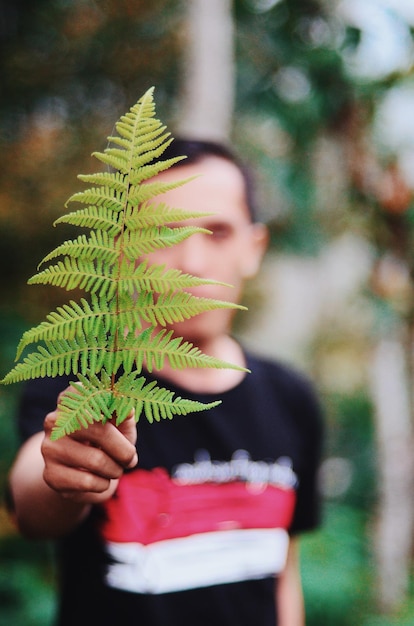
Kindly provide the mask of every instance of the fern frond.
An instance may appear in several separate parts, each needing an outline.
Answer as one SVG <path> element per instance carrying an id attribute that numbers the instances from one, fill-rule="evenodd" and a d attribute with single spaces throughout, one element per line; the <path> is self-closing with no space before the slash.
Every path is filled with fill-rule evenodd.
<path id="1" fill-rule="evenodd" d="M 127 191 L 127 185 L 125 181 L 125 176 L 118 172 L 99 172 L 99 173 L 83 175 L 79 173 L 78 178 L 84 182 L 95 184 L 101 186 L 108 188 L 113 189 L 119 193 Z M 65 204 L 65 207 L 71 201 L 72 195 Z"/>
<path id="2" fill-rule="evenodd" d="M 120 253 L 119 248 L 114 238 L 109 235 L 107 231 L 91 231 L 89 238 L 84 235 L 80 235 L 76 240 L 68 240 L 49 253 L 41 262 L 41 265 L 59 256 L 66 255 L 75 258 L 79 258 L 87 260 L 101 259 L 111 264 L 115 263 Z"/>
<path id="3" fill-rule="evenodd" d="M 195 177 L 189 177 L 186 179 L 182 179 L 182 181 L 178 181 L 164 182 L 160 181 L 148 182 L 140 184 L 131 185 L 129 192 L 129 202 L 131 207 L 134 208 L 139 205 L 141 210 L 144 202 L 152 199 L 156 196 L 160 195 L 177 188 L 195 179 Z"/>
<path id="4" fill-rule="evenodd" d="M 76 202 L 87 206 L 60 216 L 54 225 L 64 223 L 90 229 L 90 233 L 64 242 L 44 257 L 42 264 L 63 257 L 28 279 L 29 284 L 48 284 L 69 290 L 82 289 L 89 294 L 89 299 L 83 298 L 77 303 L 72 300 L 47 315 L 45 321 L 23 334 L 17 349 L 16 365 L 1 382 L 5 384 L 31 379 L 73 374 L 73 389 L 64 394 L 59 404 L 59 419 L 52 435 L 54 439 L 96 422 L 113 420 L 119 425 L 134 409 L 137 421 L 142 413 L 150 422 L 211 408 L 220 402 L 205 404 L 173 396 L 173 392 L 147 381 L 141 374 L 143 368 L 160 370 L 167 362 L 172 368 L 203 367 L 245 369 L 205 354 L 197 347 L 174 334 L 167 326 L 210 310 L 223 308 L 244 309 L 241 305 L 195 296 L 185 291 L 201 285 L 227 285 L 216 280 L 200 278 L 166 266 L 151 265 L 142 257 L 156 250 L 178 244 L 194 234 L 210 231 L 179 222 L 208 215 L 172 207 L 153 199 L 188 182 L 194 178 L 167 182 L 156 180 L 156 176 L 184 158 L 161 159 L 172 139 L 170 134 L 156 117 L 152 88 L 116 123 L 117 136 L 108 138 L 111 145 L 102 152 L 94 152 L 93 156 L 115 170 L 78 176 L 92 187 L 71 195 L 66 204 Z M 33 351 L 23 355 L 29 345 Z"/>
<path id="5" fill-rule="evenodd" d="M 132 291 L 139 291 L 143 290 L 150 291 L 154 291 L 158 293 L 165 293 L 174 290 L 181 290 L 203 285 L 214 285 L 229 286 L 228 284 L 210 279 L 199 278 L 183 272 L 174 268 L 166 269 L 165 266 L 149 265 L 144 260 L 133 272 L 131 269 L 131 276 L 123 275 L 121 279 L 126 290 L 132 293 L 130 288 L 128 288 L 128 282 L 132 287 Z"/>
<path id="6" fill-rule="evenodd" d="M 91 188 L 82 192 L 78 192 L 74 194 L 69 198 L 68 202 L 77 202 L 89 205 L 102 206 L 110 210 L 117 212 L 122 211 L 125 207 L 125 191 L 118 192 L 108 187 L 98 187 L 96 188 Z"/>
<path id="7" fill-rule="evenodd" d="M 155 119 L 155 105 L 153 99 L 154 88 L 150 88 L 126 114 L 122 115 L 120 119 L 116 124 L 117 130 L 123 137 L 128 129 L 131 133 L 136 132 L 137 127 L 144 125 L 146 128 L 150 128 L 151 126 L 159 128 L 161 124 L 158 120 Z"/>
<path id="8" fill-rule="evenodd" d="M 172 368 L 176 369 L 191 368 L 199 368 L 236 369 L 242 371 L 248 371 L 244 368 L 235 366 L 214 357 L 205 354 L 191 343 L 183 340 L 183 337 L 174 337 L 173 332 L 163 329 L 154 335 L 154 328 L 148 328 L 141 333 L 138 337 L 134 337 L 135 365 L 140 372 L 144 364 L 150 373 L 155 369 L 161 370 L 164 366 L 165 359 L 168 360 Z"/>
<path id="9" fill-rule="evenodd" d="M 152 291 L 138 293 L 136 305 L 142 319 L 154 326 L 158 325 L 163 326 L 174 323 L 180 322 L 210 310 L 223 309 L 228 309 L 247 310 L 244 306 L 224 301 L 207 298 L 198 297 L 186 292 L 177 291 L 160 294 L 155 301 Z"/>
<path id="10" fill-rule="evenodd" d="M 158 121 L 154 120 L 152 122 L 152 128 L 148 127 L 146 131 L 141 131 L 139 147 L 136 151 L 136 156 L 140 155 L 145 157 L 145 161 L 139 162 L 138 167 L 150 162 L 155 159 L 158 160 L 168 146 L 172 143 L 173 139 L 169 131 L 165 132 L 167 128 Z M 147 158 L 153 153 L 154 158 Z"/>
<path id="11" fill-rule="evenodd" d="M 58 416 L 55 427 L 51 436 L 51 440 L 56 440 L 63 436 L 74 432 L 95 422 L 104 422 L 112 418 L 112 412 L 113 396 L 110 390 L 110 381 L 107 379 L 103 384 L 96 375 L 90 377 L 79 375 L 78 380 L 81 384 L 70 390 L 65 393 L 60 400 L 58 406 Z"/>
<path id="12" fill-rule="evenodd" d="M 49 267 L 35 275 L 28 280 L 28 284 L 48 284 L 61 287 L 67 290 L 80 289 L 93 293 L 98 293 L 102 296 L 106 294 L 109 299 L 114 295 L 116 288 L 116 280 L 113 274 L 113 270 L 114 266 L 110 267 L 100 260 L 95 263 L 69 257 L 65 257 L 63 261 L 60 261 L 55 265 Z"/>
<path id="13" fill-rule="evenodd" d="M 128 113 L 124 115 L 116 122 L 115 127 L 120 136 L 130 141 L 132 140 L 137 129 L 136 123 L 138 118 L 138 125 L 144 121 L 146 130 L 140 127 L 140 141 L 137 149 L 137 153 L 142 153 L 151 150 L 151 146 L 157 147 L 164 141 L 159 139 L 161 135 L 165 133 L 168 128 L 155 118 L 155 109 L 153 109 L 153 113 L 145 119 L 143 118 L 144 110 L 142 106 L 143 102 L 141 100 L 132 107 Z M 167 133 L 167 138 L 170 138 L 170 133 Z M 109 141 L 114 138 L 108 138 Z"/>
<path id="14" fill-rule="evenodd" d="M 172 140 L 169 133 L 160 140 L 160 136 L 166 131 L 166 126 L 161 124 L 158 120 L 153 119 L 148 121 L 145 132 L 141 127 L 140 132 L 140 141 L 137 147 L 137 154 L 141 154 L 152 151 L 151 145 L 155 148 L 161 144 L 168 145 Z M 129 113 L 121 117 L 119 121 L 115 124 L 115 128 L 121 137 L 130 141 L 134 139 L 137 130 L 136 121 L 133 116 L 137 113 L 139 117 L 143 113 L 139 109 L 139 102 L 131 108 Z M 114 137 L 109 137 L 107 141 L 112 141 Z"/>
<path id="15" fill-rule="evenodd" d="M 153 152 L 152 160 L 162 154 L 170 141 L 168 133 L 160 134 L 162 126 L 161 122 L 155 118 L 155 109 L 150 89 L 129 112 L 120 119 L 116 126 L 118 132 L 125 141 L 117 140 L 117 144 L 122 146 L 118 148 L 108 148 L 103 152 L 94 152 L 92 156 L 125 174 L 130 174 L 130 184 L 134 185 L 156 174 L 158 164 L 161 169 L 167 169 L 176 159 L 170 161 L 170 165 L 163 166 L 162 163 L 153 165 L 141 165 L 140 158 L 144 152 Z M 142 172 L 143 178 L 138 174 L 137 178 L 133 178 L 133 174 Z"/>
<path id="16" fill-rule="evenodd" d="M 163 127 L 161 126 L 154 131 L 146 134 L 145 139 L 140 145 L 139 149 L 135 153 L 136 155 L 133 159 L 132 165 L 135 171 L 150 163 L 155 159 L 159 159 L 163 153 L 173 140 L 170 135 L 170 133 L 161 134 Z M 128 149 L 128 140 L 120 140 L 124 145 L 124 147 Z M 109 137 L 108 140 L 118 142 L 115 138 Z"/>
<path id="17" fill-rule="evenodd" d="M 139 212 L 135 207 L 127 207 L 125 214 L 125 228 L 128 230 L 136 230 L 138 229 L 164 225 L 196 218 L 205 217 L 212 215 L 211 213 L 192 212 L 170 207 L 164 203 L 160 203 L 155 205 L 145 202 L 141 204 Z"/>
<path id="18" fill-rule="evenodd" d="M 144 166 L 135 171 L 131 172 L 130 180 L 132 185 L 136 185 L 140 184 L 144 181 L 152 178 L 156 176 L 160 173 L 168 169 L 178 162 L 182 160 L 182 157 L 175 157 L 170 159 L 164 160 L 157 163 L 152 164 Z"/>
<path id="19" fill-rule="evenodd" d="M 61 287 L 67 290 L 80 289 L 112 298 L 117 288 L 121 292 L 134 293 L 143 290 L 152 290 L 159 293 L 163 293 L 172 290 L 186 289 L 202 285 L 214 284 L 227 285 L 217 281 L 198 278 L 175 269 L 165 269 L 165 266 L 150 266 L 145 262 L 141 263 L 135 269 L 134 265 L 123 262 L 117 279 L 114 274 L 114 266 L 109 267 L 100 260 L 95 264 L 91 261 L 65 257 L 64 260 L 36 274 L 28 280 L 28 284 L 48 284 Z"/>
<path id="20" fill-rule="evenodd" d="M 129 232 L 125 233 L 124 237 L 125 243 L 123 248 L 123 252 L 128 259 L 133 261 L 145 254 L 148 254 L 156 250 L 173 246 L 183 241 L 192 235 L 199 233 L 211 234 L 211 231 L 206 229 L 192 226 L 171 228 L 165 226 L 157 227 L 143 228 L 137 231 Z"/>
<path id="21" fill-rule="evenodd" d="M 118 313 L 115 300 L 109 300 L 92 295 L 90 303 L 82 297 L 79 303 L 71 301 L 48 314 L 45 321 L 24 333 L 18 345 L 16 359 L 18 359 L 26 347 L 34 343 L 55 341 L 63 338 L 68 340 L 73 339 L 78 335 L 88 336 L 90 334 L 96 336 L 102 332 L 109 333 L 114 333 L 117 326 L 116 322 Z M 129 305 L 131 311 L 135 308 L 132 300 Z M 123 314 L 127 315 L 127 308 Z"/>
<path id="22" fill-rule="evenodd" d="M 89 207 L 66 214 L 55 220 L 54 225 L 65 223 L 77 226 L 98 229 L 107 231 L 110 236 L 115 237 L 121 233 L 123 225 L 118 222 L 118 213 L 104 207 L 89 206 Z"/>
<path id="23" fill-rule="evenodd" d="M 118 170 L 125 175 L 129 173 L 130 165 L 124 154 L 121 157 L 109 154 L 106 152 L 93 152 L 92 155 L 93 156 L 108 166 Z"/>
<path id="24" fill-rule="evenodd" d="M 130 138 L 124 139 L 122 137 L 118 136 L 108 136 L 107 138 L 108 142 L 119 146 L 125 151 L 125 150 L 129 150 L 131 147 L 131 142 Z M 121 151 L 122 152 L 120 153 L 125 155 L 125 152 Z M 109 149 L 107 149 L 106 152 L 109 153 Z"/>
<path id="25" fill-rule="evenodd" d="M 161 326 L 182 321 L 209 310 L 215 310 L 220 308 L 246 310 L 244 306 L 224 301 L 198 297 L 186 292 L 171 292 L 164 294 L 160 294 L 155 301 L 152 291 L 143 291 L 136 296 L 135 301 L 127 293 L 118 301 L 96 296 L 92 294 L 90 302 L 83 298 L 78 302 L 72 301 L 59 307 L 55 311 L 48 314 L 45 321 L 25 332 L 18 345 L 16 353 L 16 361 L 30 344 L 49 342 L 62 339 L 72 340 L 79 335 L 87 336 L 91 334 L 96 337 L 102 332 L 114 335 L 117 330 L 121 332 L 126 328 L 133 328 L 140 331 L 142 327 L 142 322 Z"/>
<path id="26" fill-rule="evenodd" d="M 174 415 L 186 415 L 190 413 L 212 408 L 220 404 L 220 401 L 215 401 L 207 404 L 174 396 L 173 392 L 167 389 L 160 387 L 154 382 L 146 383 L 146 379 L 138 375 L 136 371 L 128 374 L 123 374 L 115 385 L 114 394 L 118 393 L 135 401 L 135 419 L 138 421 L 143 411 L 149 423 L 167 418 L 171 420 Z"/>
<path id="27" fill-rule="evenodd" d="M 31 379 L 61 376 L 90 370 L 100 370 L 103 366 L 110 370 L 114 367 L 116 372 L 119 367 L 123 356 L 119 353 L 114 353 L 110 351 L 106 342 L 106 338 L 102 335 L 98 337 L 85 337 L 79 334 L 76 339 L 62 339 L 45 342 L 45 346 L 39 345 L 36 351 L 29 354 L 8 373 L 2 382 L 8 384 Z"/>

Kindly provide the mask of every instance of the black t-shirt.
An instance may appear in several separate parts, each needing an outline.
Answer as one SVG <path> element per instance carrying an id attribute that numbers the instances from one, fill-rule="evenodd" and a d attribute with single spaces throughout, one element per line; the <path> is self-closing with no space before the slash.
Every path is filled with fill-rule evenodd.
<path id="1" fill-rule="evenodd" d="M 236 388 L 220 394 L 193 394 L 164 383 L 178 395 L 206 402 L 216 399 L 223 401 L 214 409 L 151 424 L 142 417 L 138 424 L 138 467 L 124 474 L 114 497 L 106 504 L 96 508 L 84 524 L 57 544 L 61 591 L 59 626 L 98 626 L 132 624 L 147 626 L 252 626 L 276 626 L 275 588 L 278 572 L 283 569 L 289 535 L 314 528 L 320 519 L 316 476 L 320 458 L 322 424 L 318 402 L 308 380 L 281 364 L 247 355 L 247 365 L 251 371 Z M 31 380 L 24 390 L 19 416 L 19 427 L 23 439 L 41 430 L 45 414 L 55 407 L 58 393 L 67 386 L 68 378 Z"/>

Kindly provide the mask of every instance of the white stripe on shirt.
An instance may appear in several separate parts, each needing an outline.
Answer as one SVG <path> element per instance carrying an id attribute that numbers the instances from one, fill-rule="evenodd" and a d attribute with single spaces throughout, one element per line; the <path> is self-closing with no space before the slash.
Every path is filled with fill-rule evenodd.
<path id="1" fill-rule="evenodd" d="M 131 592 L 157 594 L 261 578 L 278 574 L 283 570 L 286 560 L 289 538 L 285 529 L 241 529 L 202 533 L 180 538 L 176 538 L 145 545 L 138 543 L 123 543 L 107 542 L 107 554 L 116 562 L 109 564 L 105 582 L 111 587 Z"/>

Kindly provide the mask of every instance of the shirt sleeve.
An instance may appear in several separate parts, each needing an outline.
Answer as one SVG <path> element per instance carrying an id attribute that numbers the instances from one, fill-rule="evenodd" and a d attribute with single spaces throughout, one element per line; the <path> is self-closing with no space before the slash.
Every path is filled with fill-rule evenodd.
<path id="1" fill-rule="evenodd" d="M 300 416 L 298 423 L 301 433 L 302 462 L 300 468 L 299 484 L 297 494 L 297 502 L 294 516 L 290 532 L 294 534 L 316 528 L 321 522 L 321 512 L 322 506 L 319 479 L 319 469 L 322 457 L 324 437 L 324 429 L 323 416 L 319 400 L 315 391 L 310 383 L 303 378 L 298 384 L 294 411 L 296 416 Z"/>

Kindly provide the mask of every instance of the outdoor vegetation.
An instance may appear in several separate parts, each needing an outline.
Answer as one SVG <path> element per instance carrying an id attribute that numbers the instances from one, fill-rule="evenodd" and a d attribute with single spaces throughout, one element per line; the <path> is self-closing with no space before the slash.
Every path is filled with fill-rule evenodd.
<path id="1" fill-rule="evenodd" d="M 76 174 L 96 171 L 90 152 L 105 149 L 102 139 L 112 134 L 114 122 L 154 84 L 158 115 L 174 133 L 184 132 L 228 140 L 255 166 L 261 215 L 269 224 L 273 243 L 259 280 L 251 288 L 246 301 L 250 311 L 240 315 L 239 333 L 247 344 L 299 365 L 310 374 L 319 390 L 327 425 L 322 481 L 325 511 L 321 529 L 303 539 L 302 562 L 308 626 L 414 626 L 414 597 L 412 571 L 414 508 L 412 500 L 413 460 L 414 203 L 414 14 L 409 2 L 365 2 L 362 12 L 352 0 L 194 0 L 188 2 L 109 0 L 7 0 L 0 9 L 0 148 L 3 156 L 0 183 L 0 378 L 12 368 L 19 337 L 64 301 L 67 295 L 49 286 L 26 285 L 41 259 L 55 246 L 75 233 L 70 225 L 51 226 L 65 212 L 64 202 L 78 190 Z M 14 416 L 20 393 L 19 384 L 0 388 L 0 626 L 49 626 L 54 608 L 53 550 L 50 544 L 24 541 L 15 533 L 2 503 L 7 472 L 18 445 Z"/>

